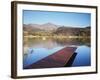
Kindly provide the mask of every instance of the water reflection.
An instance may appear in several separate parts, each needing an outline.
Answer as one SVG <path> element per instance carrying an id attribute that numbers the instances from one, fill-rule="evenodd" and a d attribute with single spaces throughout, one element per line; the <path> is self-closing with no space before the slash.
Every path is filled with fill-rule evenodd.
<path id="1" fill-rule="evenodd" d="M 76 50 L 75 52 L 78 53 L 72 65 L 73 66 L 90 66 L 91 64 L 91 53 L 90 55 L 91 52 L 90 47 L 86 46 L 82 45 L 84 46 L 79 46 Z"/>
<path id="2" fill-rule="evenodd" d="M 67 39 L 63 38 L 59 39 L 61 38 L 47 38 L 44 40 L 41 38 L 24 38 L 24 47 L 28 46 L 29 47 L 33 47 L 37 48 L 35 47 L 40 48 L 38 47 L 42 48 L 40 47 L 49 48 L 47 49 L 51 48 L 49 49 L 60 46 L 73 45 L 77 45 L 77 46 L 81 45 L 85 45 L 90 46 L 90 40 L 88 37 L 87 39 L 81 38 L 65 38 Z"/>
<path id="3" fill-rule="evenodd" d="M 29 65 L 34 63 L 48 56 L 61 49 L 62 49 L 67 46 L 76 46 L 77 48 L 75 52 L 76 52 L 78 53 L 72 65 L 73 66 L 90 66 L 90 60 L 91 62 L 90 57 L 90 45 L 91 47 L 90 43 L 90 39 L 89 38 L 85 39 L 81 38 L 73 38 L 75 39 L 71 38 L 62 38 L 64 39 L 60 38 L 52 38 L 54 39 L 50 38 L 24 38 L 24 45 L 23 43 L 24 47 L 24 53 L 23 62 L 23 66 L 24 68 Z M 87 61 L 84 61 L 85 60 Z"/>

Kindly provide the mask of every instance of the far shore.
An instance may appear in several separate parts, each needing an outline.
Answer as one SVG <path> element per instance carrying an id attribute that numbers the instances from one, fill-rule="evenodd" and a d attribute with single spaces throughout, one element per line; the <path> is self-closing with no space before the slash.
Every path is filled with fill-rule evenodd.
<path id="1" fill-rule="evenodd" d="M 24 36 L 24 38 L 90 38 L 90 36 L 39 36 L 27 35 L 29 36 Z"/>

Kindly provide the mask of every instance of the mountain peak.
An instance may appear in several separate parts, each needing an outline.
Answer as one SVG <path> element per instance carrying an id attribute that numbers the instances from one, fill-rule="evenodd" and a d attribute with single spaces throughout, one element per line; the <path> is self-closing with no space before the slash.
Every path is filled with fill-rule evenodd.
<path id="1" fill-rule="evenodd" d="M 54 24 L 49 22 L 47 23 L 41 25 L 52 25 L 57 26 Z"/>

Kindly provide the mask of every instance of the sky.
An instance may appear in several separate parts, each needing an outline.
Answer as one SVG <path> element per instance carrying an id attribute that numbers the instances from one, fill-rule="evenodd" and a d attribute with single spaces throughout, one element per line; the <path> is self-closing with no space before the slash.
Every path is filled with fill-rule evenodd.
<path id="1" fill-rule="evenodd" d="M 39 24 L 52 23 L 58 25 L 67 26 L 74 27 L 78 27 L 83 28 L 89 26 L 90 26 L 91 22 L 91 14 L 89 13 L 82 13 L 68 12 L 59 12 L 45 11 L 36 11 L 32 10 L 34 11 L 30 10 L 23 10 L 23 24 Z"/>

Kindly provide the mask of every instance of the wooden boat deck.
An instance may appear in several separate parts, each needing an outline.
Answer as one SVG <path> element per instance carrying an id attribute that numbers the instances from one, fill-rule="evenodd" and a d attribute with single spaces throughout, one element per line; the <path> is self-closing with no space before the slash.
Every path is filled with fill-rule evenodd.
<path id="1" fill-rule="evenodd" d="M 63 48 L 63 49 L 58 51 L 51 55 L 41 60 L 37 61 L 37 62 L 26 67 L 25 69 L 29 69 L 40 68 L 48 68 L 61 67 L 68 66 L 72 63 L 73 57 L 72 59 L 73 55 L 75 56 L 74 57 L 76 56 L 73 54 L 76 54 L 74 53 L 75 51 L 77 47 L 67 47 Z"/>

